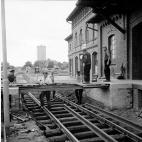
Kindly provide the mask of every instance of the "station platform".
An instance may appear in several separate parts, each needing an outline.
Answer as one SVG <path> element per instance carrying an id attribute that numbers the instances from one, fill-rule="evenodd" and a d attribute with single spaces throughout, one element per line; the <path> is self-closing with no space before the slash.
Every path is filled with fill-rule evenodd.
<path id="1" fill-rule="evenodd" d="M 86 97 L 90 101 L 88 102 L 93 104 L 98 102 L 99 103 L 102 105 L 111 109 L 115 109 L 130 108 L 134 108 L 137 110 L 141 109 L 142 107 L 142 80 L 120 80 L 114 79 L 110 81 L 112 82 L 103 82 L 103 80 L 100 80 L 96 82 L 92 83 L 88 85 L 84 85 Z M 101 87 L 94 87 L 99 84 L 100 84 L 103 86 L 107 85 L 110 86 L 105 88 Z"/>
<path id="2" fill-rule="evenodd" d="M 83 84 L 82 82 L 79 82 L 75 79 L 71 78 L 68 76 L 66 77 L 59 77 L 55 79 L 55 82 L 60 83 L 75 84 L 80 86 L 84 88 L 83 97 L 84 95 L 84 100 L 88 100 L 92 104 L 97 102 L 111 109 L 131 108 L 135 108 L 137 110 L 141 109 L 142 107 L 142 80 L 123 80 L 113 79 L 109 82 L 103 82 L 103 80 L 99 80 L 96 82 L 91 83 L 87 84 Z M 32 84 L 34 83 L 29 84 L 25 83 L 26 84 L 21 83 L 23 84 L 16 84 L 10 87 L 10 94 L 18 94 L 18 91 L 14 89 L 15 87 L 35 85 L 35 86 L 38 84 Z M 36 90 L 38 94 L 40 92 Z"/>

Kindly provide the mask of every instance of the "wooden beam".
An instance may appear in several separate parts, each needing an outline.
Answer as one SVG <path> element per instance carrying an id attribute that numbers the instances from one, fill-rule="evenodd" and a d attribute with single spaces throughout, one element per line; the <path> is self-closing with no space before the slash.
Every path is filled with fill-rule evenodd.
<path id="1" fill-rule="evenodd" d="M 116 23 L 114 23 L 116 22 L 112 20 L 109 16 L 104 13 L 102 9 L 93 8 L 93 13 L 96 13 L 102 17 L 105 17 L 103 18 L 109 21 L 107 22 L 109 22 L 122 33 L 125 34 L 126 32 L 126 30 L 121 27 Z"/>
<path id="2" fill-rule="evenodd" d="M 108 22 L 109 22 L 122 33 L 125 34 L 126 32 L 126 30 L 121 27 L 110 18 L 107 16 L 105 16 L 106 20 L 108 20 Z"/>

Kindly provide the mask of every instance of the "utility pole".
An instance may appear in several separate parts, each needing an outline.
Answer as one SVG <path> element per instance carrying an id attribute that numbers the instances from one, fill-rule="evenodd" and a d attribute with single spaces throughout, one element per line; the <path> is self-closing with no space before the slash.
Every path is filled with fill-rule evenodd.
<path id="1" fill-rule="evenodd" d="M 10 122 L 9 107 L 9 87 L 7 75 L 7 56 L 6 41 L 6 32 L 5 17 L 5 0 L 1 0 L 1 18 L 2 28 L 1 26 L 2 30 L 2 45 L 3 61 L 3 76 L 4 74 L 3 79 L 3 101 L 4 117 L 4 125 L 7 126 L 8 126 L 9 122 Z"/>

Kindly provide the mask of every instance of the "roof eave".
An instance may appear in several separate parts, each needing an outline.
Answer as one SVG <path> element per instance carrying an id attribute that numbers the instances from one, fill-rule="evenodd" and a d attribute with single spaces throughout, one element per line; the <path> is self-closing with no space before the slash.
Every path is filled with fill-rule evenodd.
<path id="1" fill-rule="evenodd" d="M 66 41 L 67 41 L 72 38 L 72 34 L 71 34 L 64 39 Z"/>
<path id="2" fill-rule="evenodd" d="M 83 8 L 80 7 L 75 7 L 68 17 L 67 17 L 66 21 L 72 21 L 72 19 L 77 12 Z"/>
<path id="3" fill-rule="evenodd" d="M 93 8 L 93 9 L 95 13 L 99 14 L 103 13 L 107 15 L 122 13 L 128 13 L 136 9 L 141 7 L 141 4 L 139 0 L 134 0 L 136 1 L 132 0 L 131 1 L 127 0 L 118 0 L 120 1 L 116 0 L 78 0 L 77 4 L 75 4 L 79 7 L 89 7 Z"/>

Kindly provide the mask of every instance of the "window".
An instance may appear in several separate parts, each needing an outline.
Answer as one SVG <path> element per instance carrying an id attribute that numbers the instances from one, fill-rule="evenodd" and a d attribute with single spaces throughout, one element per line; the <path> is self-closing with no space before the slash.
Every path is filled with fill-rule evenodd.
<path id="1" fill-rule="evenodd" d="M 93 29 L 96 29 L 94 30 L 93 31 L 93 39 L 94 41 L 97 37 L 98 30 L 97 32 L 96 30 L 98 29 L 97 24 L 93 24 Z"/>
<path id="2" fill-rule="evenodd" d="M 75 47 L 77 47 L 77 31 L 75 34 Z"/>
<path id="3" fill-rule="evenodd" d="M 71 59 L 71 67 L 72 77 L 74 73 L 74 72 L 73 59 Z"/>
<path id="4" fill-rule="evenodd" d="M 71 64 L 72 61 L 73 60 L 69 59 L 69 72 L 71 76 L 72 69 L 71 71 L 71 68 L 72 64 L 71 66 L 72 62 Z"/>
<path id="5" fill-rule="evenodd" d="M 110 37 L 109 35 L 108 42 L 108 48 L 110 52 L 111 56 L 111 60 L 113 61 L 116 57 L 116 40 L 115 35 L 111 35 Z"/>
<path id="6" fill-rule="evenodd" d="M 90 42 L 89 41 L 89 31 L 87 27 L 86 28 L 86 34 L 85 32 L 86 36 L 86 43 Z"/>
<path id="7" fill-rule="evenodd" d="M 80 45 L 82 45 L 82 29 L 80 30 L 79 41 Z"/>
<path id="8" fill-rule="evenodd" d="M 77 74 L 78 68 L 78 57 L 76 55 L 75 60 L 75 76 Z"/>
<path id="9" fill-rule="evenodd" d="M 98 72 L 98 63 L 97 56 L 97 52 L 93 52 L 92 57 L 92 74 L 94 75 L 95 73 L 95 76 Z"/>

